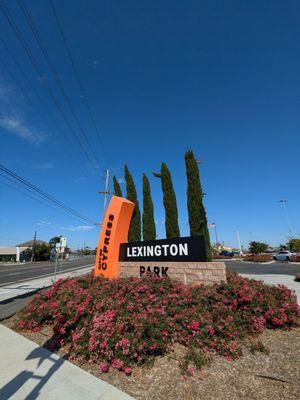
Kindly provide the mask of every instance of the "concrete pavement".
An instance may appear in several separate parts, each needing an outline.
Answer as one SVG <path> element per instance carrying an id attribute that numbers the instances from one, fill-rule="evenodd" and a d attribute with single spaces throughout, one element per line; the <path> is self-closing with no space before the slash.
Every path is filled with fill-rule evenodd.
<path id="1" fill-rule="evenodd" d="M 97 378 L 64 359 L 40 346 L 2 325 L 0 325 L 0 352 L 1 356 L 0 371 L 0 400 L 10 399 L 15 400 L 32 400 L 36 399 L 43 400 L 119 400 L 132 400 L 133 398 L 109 384 Z"/>
<path id="2" fill-rule="evenodd" d="M 239 260 L 232 260 L 224 260 L 226 267 L 232 271 L 240 273 L 249 274 L 263 274 L 261 275 L 270 274 L 290 275 L 294 276 L 298 273 L 300 273 L 300 263 L 282 262 L 276 261 L 269 264 L 256 263 L 252 262 L 247 262 Z"/>

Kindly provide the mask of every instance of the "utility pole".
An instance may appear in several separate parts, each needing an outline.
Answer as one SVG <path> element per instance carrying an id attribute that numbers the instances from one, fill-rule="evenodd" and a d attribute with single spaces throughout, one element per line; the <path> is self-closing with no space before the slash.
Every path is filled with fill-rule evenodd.
<path id="1" fill-rule="evenodd" d="M 282 199 L 278 201 L 283 204 L 284 212 L 288 228 L 290 236 L 291 234 L 292 236 L 292 231 L 290 222 L 288 214 L 287 207 L 288 200 L 286 199 Z"/>
<path id="2" fill-rule="evenodd" d="M 218 243 L 218 239 L 217 232 L 216 223 L 214 223 L 215 237 L 216 243 L 216 247 Z"/>
<path id="3" fill-rule="evenodd" d="M 35 231 L 33 242 L 32 251 L 31 262 L 33 262 L 35 254 L 36 241 L 36 237 L 37 231 Z"/>
<path id="4" fill-rule="evenodd" d="M 236 231 L 238 242 L 240 254 L 242 254 L 242 250 L 240 238 L 240 234 L 238 230 Z"/>
<path id="5" fill-rule="evenodd" d="M 103 219 L 104 219 L 107 203 L 107 197 L 112 193 L 109 190 L 109 171 L 107 168 L 106 172 L 105 183 L 105 190 L 103 191 L 99 191 L 99 194 L 104 194 L 103 212 Z"/>

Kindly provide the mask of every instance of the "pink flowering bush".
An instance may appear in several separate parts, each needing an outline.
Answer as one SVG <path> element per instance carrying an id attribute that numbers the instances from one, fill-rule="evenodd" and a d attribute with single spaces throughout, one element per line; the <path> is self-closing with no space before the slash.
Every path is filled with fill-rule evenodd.
<path id="1" fill-rule="evenodd" d="M 244 337 L 261 332 L 266 328 L 277 329 L 286 329 L 298 325 L 300 313 L 295 294 L 283 286 L 277 287 L 265 285 L 261 282 L 240 277 L 233 273 L 227 272 L 228 282 L 210 287 L 201 286 L 189 287 L 165 278 L 152 277 L 108 280 L 103 278 L 84 277 L 64 280 L 60 280 L 47 291 L 37 295 L 29 305 L 22 311 L 17 327 L 21 330 L 37 331 L 47 324 L 53 331 L 52 345 L 57 348 L 66 346 L 71 358 L 84 362 L 87 361 L 97 363 L 101 372 L 107 372 L 111 367 L 130 375 L 134 366 L 150 362 L 156 357 L 170 351 L 176 342 L 199 352 L 203 355 L 194 364 L 200 364 L 210 353 L 218 353 L 230 360 L 241 355 L 240 342 Z M 193 369 L 187 364 L 188 372 L 192 373 Z"/>

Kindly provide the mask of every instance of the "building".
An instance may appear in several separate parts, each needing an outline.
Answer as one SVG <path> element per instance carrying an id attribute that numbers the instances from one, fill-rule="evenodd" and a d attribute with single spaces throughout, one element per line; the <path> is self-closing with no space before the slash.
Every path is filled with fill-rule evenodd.
<path id="1" fill-rule="evenodd" d="M 30 240 L 20 244 L 17 244 L 16 247 L 23 247 L 32 249 L 34 244 L 36 245 L 40 245 L 45 243 L 44 241 L 40 240 L 35 239 L 37 240 L 33 241 L 35 240 Z"/>
<path id="2" fill-rule="evenodd" d="M 34 240 L 31 240 L 26 242 L 15 245 L 17 246 L 11 247 L 0 247 L 0 262 L 19 262 L 30 261 L 31 253 L 34 244 Z M 34 245 L 39 245 L 45 243 L 45 242 L 40 240 L 36 240 Z"/>
<path id="3" fill-rule="evenodd" d="M 27 261 L 28 257 L 27 247 L 22 247 L 16 246 L 14 247 L 0 247 L 0 261 L 3 262 L 20 262 Z"/>

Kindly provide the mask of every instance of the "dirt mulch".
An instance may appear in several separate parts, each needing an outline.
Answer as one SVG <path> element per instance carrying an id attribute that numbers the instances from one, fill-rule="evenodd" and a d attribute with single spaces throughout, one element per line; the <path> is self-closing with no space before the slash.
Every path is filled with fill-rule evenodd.
<path id="1" fill-rule="evenodd" d="M 182 377 L 179 363 L 185 351 L 183 347 L 177 346 L 173 353 L 157 359 L 152 367 L 135 368 L 131 377 L 112 369 L 106 374 L 101 373 L 98 367 L 89 363 L 79 366 L 85 370 L 131 395 L 136 399 L 145 400 L 199 400 L 203 399 L 224 400 L 300 400 L 300 328 L 289 331 L 275 331 L 267 330 L 258 339 L 271 350 L 269 354 L 257 352 L 253 353 L 245 348 L 241 358 L 229 363 L 224 357 L 214 356 L 210 365 L 205 367 L 193 376 L 186 379 Z M 51 336 L 51 329 L 46 327 L 40 333 L 22 333 L 29 339 L 43 346 Z M 11 327 L 18 318 L 15 316 L 3 322 L 6 326 Z M 57 353 L 68 358 L 62 349 Z"/>

